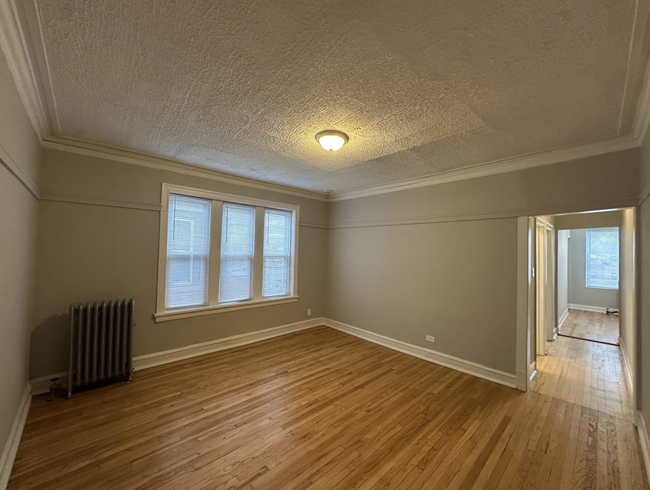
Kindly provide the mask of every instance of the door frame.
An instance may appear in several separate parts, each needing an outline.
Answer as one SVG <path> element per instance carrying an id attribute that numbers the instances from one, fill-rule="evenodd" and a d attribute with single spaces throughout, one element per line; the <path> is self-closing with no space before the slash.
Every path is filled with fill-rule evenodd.
<path id="1" fill-rule="evenodd" d="M 537 217 L 518 217 L 518 243 L 517 290 L 516 367 L 516 389 L 523 391 L 528 391 L 529 386 L 536 374 L 537 338 L 537 277 L 540 271 L 536 271 L 537 265 L 537 243 L 538 229 L 542 228 L 545 241 L 546 257 L 555 245 L 555 234 L 548 231 L 554 231 L 553 225 L 545 220 Z M 548 270 L 555 265 L 547 260 L 543 272 L 547 275 L 545 292 L 549 299 L 546 303 L 545 313 L 546 319 L 545 326 L 548 331 L 549 322 L 555 322 L 555 303 L 554 298 L 555 290 L 549 291 L 549 280 L 554 281 L 555 270 Z M 550 328 L 549 335 L 544 334 L 541 344 L 545 346 L 549 336 L 554 334 L 555 330 Z M 553 242 L 549 244 L 549 236 Z M 553 306 L 552 310 L 549 305 Z"/>
<path id="2" fill-rule="evenodd" d="M 534 267 L 535 291 L 535 354 L 538 356 L 547 354 L 547 326 L 548 322 L 547 318 L 548 314 L 547 302 L 549 278 L 548 269 L 549 262 L 548 257 L 548 249 L 547 222 L 538 217 L 535 220 L 536 228 L 534 249 L 535 253 Z"/>
<path id="3" fill-rule="evenodd" d="M 534 360 L 535 318 L 535 281 L 532 273 L 535 256 L 536 218 L 529 216 L 519 216 L 517 220 L 517 293 L 516 356 L 515 362 L 516 388 L 522 391 L 528 391 L 531 380 L 536 373 Z M 635 207 L 608 209 L 607 211 L 623 211 L 630 231 L 631 249 L 628 259 L 631 263 L 631 278 L 628 288 L 629 302 L 626 314 L 630 316 L 633 328 L 631 335 L 634 348 L 638 348 L 639 337 L 638 332 L 638 284 L 639 278 L 637 269 L 639 252 L 638 213 Z M 620 345 L 624 355 L 626 365 L 624 371 L 631 394 L 632 409 L 636 411 L 638 359 L 628 359 L 626 349 L 631 347 Z M 601 211 L 584 211 L 565 214 L 587 214 Z M 557 298 L 555 304 L 555 313 L 552 317 L 557 325 Z M 621 276 L 621 293 L 624 286 Z M 618 233 L 623 234 L 623 224 Z M 553 241 L 557 242 L 557 236 L 555 232 Z M 620 254 L 624 253 L 623 248 L 619 247 Z M 623 327 L 620 322 L 619 330 Z"/>

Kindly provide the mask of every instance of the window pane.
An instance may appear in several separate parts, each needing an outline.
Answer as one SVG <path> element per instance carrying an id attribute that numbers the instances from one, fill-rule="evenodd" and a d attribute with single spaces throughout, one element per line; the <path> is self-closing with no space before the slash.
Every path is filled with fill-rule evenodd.
<path id="1" fill-rule="evenodd" d="M 255 207 L 230 204 L 224 204 L 223 212 L 219 303 L 246 300 L 251 298 L 252 282 L 252 272 L 254 248 L 254 233 Z"/>
<path id="2" fill-rule="evenodd" d="M 165 309 L 193 306 L 202 306 L 207 305 L 208 297 L 208 270 L 210 235 L 211 205 L 210 201 L 178 195 L 171 195 L 169 205 Z"/>
<path id="3" fill-rule="evenodd" d="M 263 284 L 262 293 L 263 297 L 287 295 L 290 293 L 291 277 L 292 270 L 291 265 L 292 212 L 266 209 L 265 214 L 265 225 L 263 271 Z"/>
<path id="4" fill-rule="evenodd" d="M 603 230 L 587 231 L 586 236 L 586 283 L 587 287 L 603 288 L 608 289 L 618 289 L 619 271 L 619 237 L 618 230 L 609 230 Z"/>

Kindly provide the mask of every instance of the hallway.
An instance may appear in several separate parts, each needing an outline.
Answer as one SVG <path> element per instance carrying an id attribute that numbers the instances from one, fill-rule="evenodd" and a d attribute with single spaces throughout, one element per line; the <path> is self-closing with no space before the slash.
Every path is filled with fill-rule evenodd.
<path id="1" fill-rule="evenodd" d="M 584 468 L 599 468 L 597 479 L 604 483 L 609 480 L 610 470 L 620 474 L 622 478 L 629 478 L 627 488 L 643 488 L 645 476 L 640 465 L 641 450 L 636 429 L 633 423 L 634 418 L 623 367 L 623 357 L 618 347 L 559 336 L 556 341 L 548 343 L 548 355 L 537 357 L 537 374 L 531 386 L 531 391 L 568 402 L 582 408 L 571 423 L 572 438 L 567 443 L 571 445 L 587 443 L 587 451 L 579 450 L 577 457 L 585 458 Z M 578 422 L 588 420 L 588 431 Z"/>
<path id="2" fill-rule="evenodd" d="M 572 309 L 570 309 L 568 315 L 564 321 L 560 329 L 560 335 L 613 344 L 618 344 L 619 330 L 619 317 L 616 315 L 609 315 L 602 313 Z"/>
<path id="3" fill-rule="evenodd" d="M 531 390 L 536 392 L 621 418 L 627 421 L 633 422 L 633 414 L 628 394 L 623 367 L 623 359 L 618 347 L 581 340 L 558 336 L 557 341 L 548 343 L 548 356 L 537 356 L 537 375 L 531 386 Z"/>

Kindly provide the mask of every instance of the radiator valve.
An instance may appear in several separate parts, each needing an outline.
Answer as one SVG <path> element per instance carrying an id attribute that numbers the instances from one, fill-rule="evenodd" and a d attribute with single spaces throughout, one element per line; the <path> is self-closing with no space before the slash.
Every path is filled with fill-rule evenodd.
<path id="1" fill-rule="evenodd" d="M 58 380 L 60 378 L 53 378 L 49 381 L 51 381 L 50 390 L 48 396 L 46 400 L 48 402 L 54 401 L 59 395 L 63 390 L 63 386 L 62 385 Z"/>

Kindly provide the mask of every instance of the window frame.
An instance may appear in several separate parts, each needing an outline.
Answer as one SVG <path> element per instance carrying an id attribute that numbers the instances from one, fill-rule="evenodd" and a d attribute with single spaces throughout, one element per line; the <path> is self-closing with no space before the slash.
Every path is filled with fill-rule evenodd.
<path id="1" fill-rule="evenodd" d="M 199 189 L 171 184 L 163 183 L 161 197 L 157 293 L 156 310 L 154 317 L 155 322 L 160 322 L 218 313 L 290 303 L 298 301 L 298 250 L 300 206 Z M 167 242 L 169 219 L 169 201 L 172 194 L 182 195 L 195 198 L 210 200 L 212 206 L 211 210 L 210 247 L 208 273 L 208 306 L 165 309 L 165 302 L 167 267 Z M 223 203 L 233 203 L 255 207 L 255 226 L 252 286 L 253 291 L 251 299 L 247 300 L 219 304 L 219 290 L 221 255 L 221 240 L 223 209 Z M 291 246 L 292 270 L 289 295 L 266 297 L 262 297 L 262 284 L 265 212 L 266 208 L 293 212 Z"/>
<path id="2" fill-rule="evenodd" d="M 616 291 L 620 290 L 620 228 L 616 227 L 606 227 L 602 228 L 591 228 L 585 230 L 585 271 L 584 269 L 585 276 L 585 288 L 590 289 L 594 289 L 610 291 Z M 618 235 L 617 245 L 618 263 L 618 269 L 617 288 L 592 285 L 589 284 L 590 276 L 589 278 L 590 266 L 589 262 L 591 253 L 591 244 L 590 233 L 596 233 L 598 232 L 616 232 Z"/>

